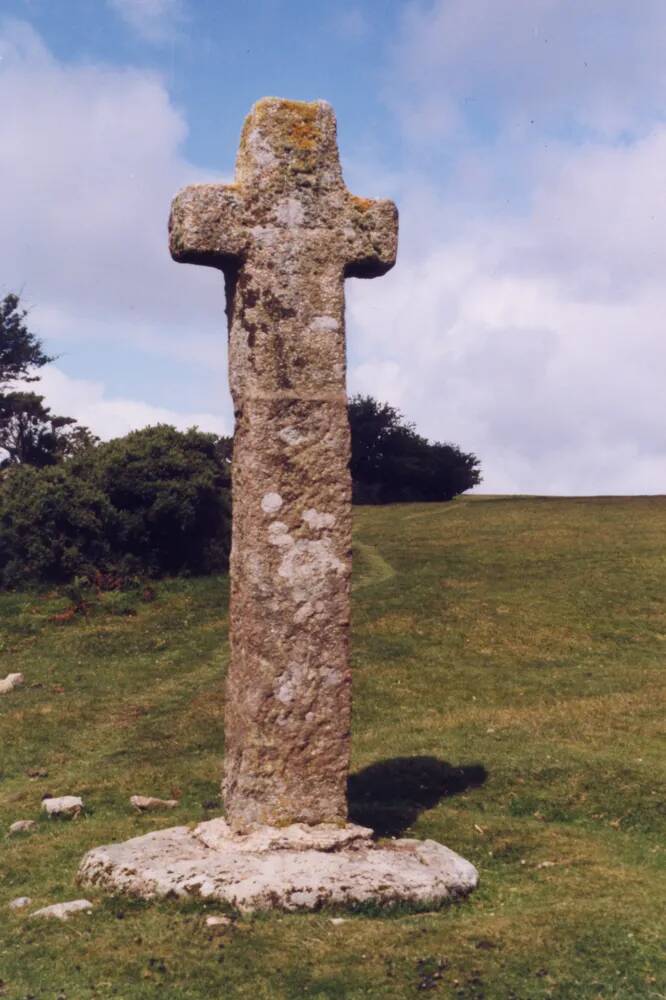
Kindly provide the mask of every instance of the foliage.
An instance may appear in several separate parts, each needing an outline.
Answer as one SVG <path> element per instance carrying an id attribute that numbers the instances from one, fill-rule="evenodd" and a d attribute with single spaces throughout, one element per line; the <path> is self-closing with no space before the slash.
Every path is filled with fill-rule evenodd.
<path id="1" fill-rule="evenodd" d="M 114 542 L 118 535 L 117 517 L 108 499 L 92 476 L 76 473 L 70 465 L 39 469 L 26 465 L 16 467 L 5 473 L 0 491 L 0 584 L 6 587 L 33 581 L 64 581 L 110 563 L 114 553 Z"/>
<path id="2" fill-rule="evenodd" d="M 454 445 L 429 442 L 416 432 L 414 425 L 406 422 L 398 410 L 386 403 L 380 403 L 371 397 L 358 395 L 350 399 L 348 408 L 351 430 L 352 453 L 351 466 L 354 502 L 364 504 L 448 500 L 478 484 L 481 480 L 479 461 L 474 454 L 466 454 Z"/>
<path id="3" fill-rule="evenodd" d="M 27 311 L 20 307 L 19 297 L 11 292 L 0 303 L 0 388 L 15 381 L 35 381 L 39 378 L 33 374 L 34 369 L 42 367 L 54 359 L 44 353 L 41 341 L 29 331 L 25 322 Z"/>
<path id="4" fill-rule="evenodd" d="M 203 899 L 143 903 L 76 886 L 76 868 L 89 848 L 218 815 L 228 628 L 228 580 L 218 577 L 159 581 L 151 603 L 136 597 L 134 616 L 116 607 L 115 592 L 103 593 L 90 615 L 57 620 L 72 598 L 56 591 L 0 593 L 0 644 L 5 672 L 23 672 L 27 682 L 0 704 L 0 835 L 16 819 L 37 819 L 35 832 L 2 840 L 0 895 L 0 977 L 7 1000 L 95 1000 L 210 1000 L 397 1000 L 421 996 L 455 1000 L 654 1000 L 666 992 L 663 935 L 664 864 L 663 745 L 666 499 L 525 499 L 464 496 L 446 504 L 356 508 L 352 651 L 354 682 L 352 817 L 401 836 L 437 840 L 471 860 L 480 869 L 480 887 L 468 900 L 428 913 L 372 911 L 237 915 L 229 927 L 207 928 L 205 918 L 221 909 Z M 81 793 L 88 808 L 80 822 L 57 823 L 39 815 L 45 793 Z M 92 915 L 36 924 L 31 910 L 86 894 L 95 903 Z M 181 799 L 176 811 L 138 816 L 127 799 L 137 792 Z M 9 900 L 26 895 L 34 899 L 27 911 L 8 911 Z"/>
<path id="5" fill-rule="evenodd" d="M 0 304 L 0 457 L 0 469 L 13 465 L 26 464 L 40 467 L 53 465 L 96 443 L 98 439 L 86 428 L 78 424 L 73 418 L 53 415 L 49 407 L 45 405 L 43 396 L 10 388 L 18 383 L 39 381 L 35 371 L 55 359 L 44 353 L 41 342 L 26 326 L 27 311 L 20 308 L 18 295 L 8 294 Z"/>
<path id="6" fill-rule="evenodd" d="M 230 512 L 228 494 L 228 472 L 217 437 L 193 429 L 185 433 L 160 424 L 92 448 L 79 449 L 63 464 L 42 470 L 20 465 L 6 470 L 0 490 L 0 586 L 39 581 L 63 581 L 114 569 L 124 573 L 159 575 L 166 573 L 205 573 L 225 569 L 228 557 Z"/>
<path id="7" fill-rule="evenodd" d="M 48 406 L 44 405 L 44 397 L 31 392 L 14 391 L 0 395 L 0 450 L 4 451 L 5 456 L 0 462 L 0 469 L 17 464 L 24 464 L 40 467 L 54 465 L 84 449 L 92 446 L 99 440 L 86 428 L 77 424 L 74 418 L 54 416 Z"/>
<path id="8" fill-rule="evenodd" d="M 205 573 L 225 569 L 228 559 L 230 514 L 228 491 L 229 475 L 220 438 L 193 428 L 184 433 L 165 424 L 132 432 L 126 436 L 101 445 L 93 452 L 92 461 L 97 481 L 117 514 L 119 522 L 119 546 L 137 565 L 150 574 Z M 88 461 L 87 455 L 77 466 Z"/>

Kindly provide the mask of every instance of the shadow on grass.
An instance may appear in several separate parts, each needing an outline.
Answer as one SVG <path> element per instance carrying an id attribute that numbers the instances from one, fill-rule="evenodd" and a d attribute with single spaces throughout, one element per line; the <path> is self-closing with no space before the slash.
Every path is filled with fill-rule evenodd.
<path id="1" fill-rule="evenodd" d="M 394 758 L 378 762 L 350 776 L 348 784 L 349 821 L 373 828 L 377 836 L 395 837 L 404 833 L 415 821 L 421 812 L 434 807 L 442 800 L 483 784 L 487 777 L 486 768 L 479 764 L 455 766 L 431 756 L 415 756 Z"/>

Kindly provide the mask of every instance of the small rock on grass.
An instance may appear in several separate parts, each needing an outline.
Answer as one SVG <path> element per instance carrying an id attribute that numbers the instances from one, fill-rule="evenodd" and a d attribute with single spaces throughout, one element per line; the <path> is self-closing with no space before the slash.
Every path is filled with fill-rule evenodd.
<path id="1" fill-rule="evenodd" d="M 21 673 L 12 673 L 0 680 L 0 694 L 5 694 L 24 684 L 24 675 Z"/>
<path id="2" fill-rule="evenodd" d="M 36 821 L 32 820 L 17 820 L 10 825 L 9 830 L 9 835 L 13 835 L 30 832 L 36 828 Z"/>
<path id="3" fill-rule="evenodd" d="M 215 927 L 230 926 L 232 922 L 231 918 L 219 915 L 213 915 L 206 917 L 206 927 Z"/>
<path id="4" fill-rule="evenodd" d="M 73 915 L 80 912 L 92 911 L 93 905 L 90 901 L 83 899 L 79 899 L 73 901 L 55 904 L 46 907 L 36 911 L 30 916 L 34 918 L 40 917 L 63 920 L 67 920 Z"/>
<path id="5" fill-rule="evenodd" d="M 32 897 L 22 896 L 24 897 L 19 897 L 11 901 L 8 905 L 9 909 L 14 910 L 19 910 L 27 907 L 32 904 Z"/>
<path id="6" fill-rule="evenodd" d="M 335 926 L 338 926 L 346 922 L 346 920 L 347 919 L 338 917 L 339 918 L 330 918 L 330 923 Z"/>
<path id="7" fill-rule="evenodd" d="M 176 808 L 179 804 L 178 800 L 173 799 L 167 800 L 149 796 L 133 795 L 130 799 L 130 803 L 138 812 L 155 811 L 162 809 L 171 809 Z"/>
<path id="8" fill-rule="evenodd" d="M 83 800 L 77 796 L 68 795 L 59 797 L 48 797 L 43 799 L 42 804 L 42 808 L 50 818 L 55 817 L 78 817 L 81 813 L 83 809 Z"/>

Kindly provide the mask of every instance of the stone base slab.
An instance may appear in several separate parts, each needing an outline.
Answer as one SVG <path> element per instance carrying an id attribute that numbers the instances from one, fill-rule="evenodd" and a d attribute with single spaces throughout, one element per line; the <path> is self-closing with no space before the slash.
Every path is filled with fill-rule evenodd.
<path id="1" fill-rule="evenodd" d="M 275 909 L 292 910 L 312 910 L 327 905 L 350 905 L 369 902 L 385 905 L 400 902 L 432 905 L 468 895 L 478 884 L 478 873 L 472 864 L 444 846 L 430 840 L 399 839 L 378 844 L 372 840 L 372 830 L 351 824 L 341 827 L 324 824 L 312 828 L 300 823 L 286 828 L 263 827 L 244 835 L 233 835 L 223 819 L 214 819 L 194 827 L 175 827 L 134 838 L 126 842 L 92 849 L 83 859 L 78 876 L 80 883 L 145 899 L 170 897 L 191 898 L 228 903 L 242 911 Z"/>

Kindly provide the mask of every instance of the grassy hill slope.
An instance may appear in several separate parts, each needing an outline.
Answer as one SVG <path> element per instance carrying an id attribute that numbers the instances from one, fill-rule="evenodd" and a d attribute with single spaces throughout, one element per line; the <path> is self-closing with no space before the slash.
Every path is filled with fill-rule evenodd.
<path id="1" fill-rule="evenodd" d="M 64 595 L 0 594 L 0 674 L 22 670 L 27 686 L 0 699 L 0 832 L 18 818 L 39 818 L 35 833 L 0 841 L 0 996 L 18 1000 L 101 998 L 403 998 L 431 990 L 434 996 L 490 1000 L 658 998 L 666 994 L 666 971 L 659 941 L 666 887 L 663 828 L 664 778 L 664 662 L 666 655 L 666 498 L 558 499 L 469 497 L 449 503 L 356 510 L 353 636 L 355 699 L 352 817 L 386 834 L 435 838 L 466 856 L 481 869 L 481 887 L 467 902 L 432 913 L 359 913 L 334 926 L 330 913 L 247 917 L 216 933 L 203 920 L 215 908 L 97 899 L 95 912 L 64 925 L 36 923 L 5 908 L 16 895 L 31 895 L 37 906 L 82 895 L 73 883 L 78 862 L 87 848 L 164 826 L 201 820 L 219 811 L 217 779 L 222 745 L 223 676 L 227 659 L 227 580 L 164 581 L 150 603 L 109 594 L 86 616 L 53 620 L 68 605 Z M 89 812 L 75 823 L 39 819 L 40 799 L 46 793 L 83 795 Z M 133 793 L 182 796 L 178 810 L 161 816 L 134 816 L 126 800 Z"/>

